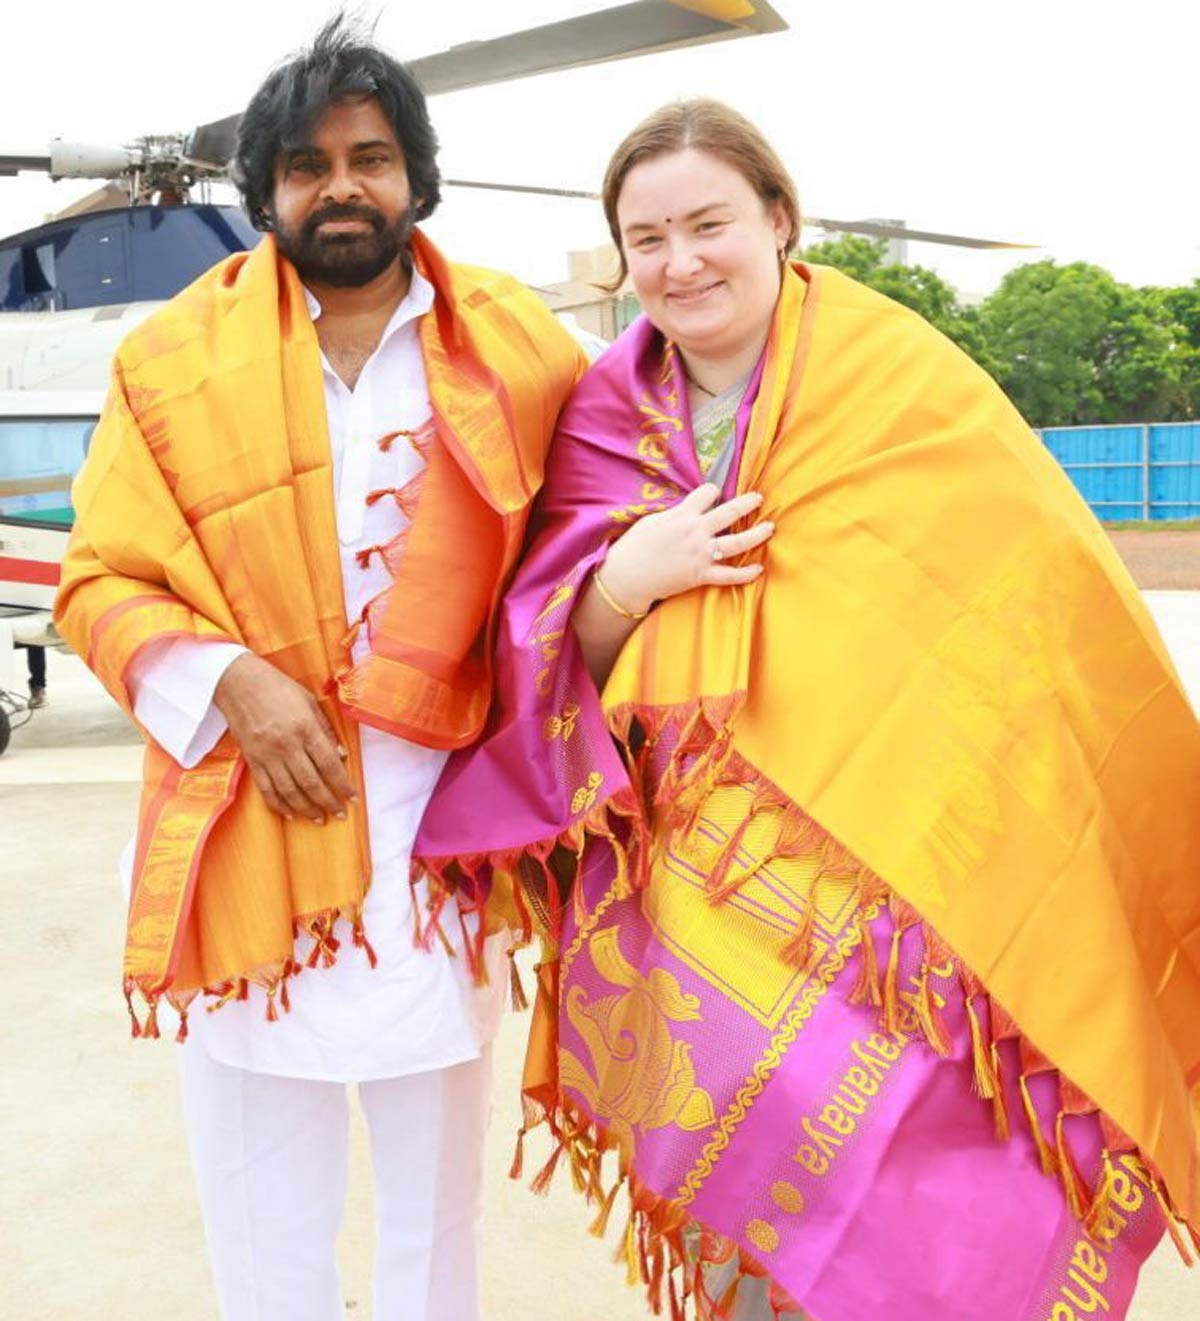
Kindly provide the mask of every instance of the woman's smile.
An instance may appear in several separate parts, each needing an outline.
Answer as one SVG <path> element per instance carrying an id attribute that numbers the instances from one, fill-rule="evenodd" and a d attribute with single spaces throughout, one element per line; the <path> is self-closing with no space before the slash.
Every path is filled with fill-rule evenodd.
<path id="1" fill-rule="evenodd" d="M 725 281 L 712 281 L 691 289 L 669 290 L 665 295 L 667 299 L 681 306 L 688 307 L 693 307 L 705 301 L 716 291 L 724 287 Z"/>

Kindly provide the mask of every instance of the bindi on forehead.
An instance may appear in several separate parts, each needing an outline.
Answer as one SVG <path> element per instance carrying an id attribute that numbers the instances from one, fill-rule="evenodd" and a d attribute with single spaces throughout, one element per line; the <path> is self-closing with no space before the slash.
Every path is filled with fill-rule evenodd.
<path id="1" fill-rule="evenodd" d="M 622 227 L 622 233 L 627 241 L 646 233 L 653 233 L 656 229 L 670 227 L 678 219 L 680 224 L 686 225 L 704 218 L 715 212 L 715 218 L 732 219 L 736 214 L 735 209 L 730 202 L 721 200 L 710 202 L 700 206 L 677 218 L 671 215 L 666 216 L 660 220 L 638 220 Z"/>

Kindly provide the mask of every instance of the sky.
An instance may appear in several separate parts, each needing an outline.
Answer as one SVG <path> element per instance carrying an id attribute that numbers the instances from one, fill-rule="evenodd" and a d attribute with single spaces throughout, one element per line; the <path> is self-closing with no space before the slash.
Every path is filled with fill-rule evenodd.
<path id="1" fill-rule="evenodd" d="M 641 117 L 667 101 L 698 94 L 722 98 L 759 124 L 792 171 L 806 212 L 838 218 L 901 217 L 914 227 L 1039 244 L 1034 253 L 982 253 L 925 244 L 910 245 L 910 260 L 932 267 L 966 294 L 986 294 L 1012 267 L 1027 260 L 1092 261 L 1132 284 L 1178 284 L 1200 279 L 1200 99 L 1196 93 L 1195 52 L 1200 46 L 1200 7 L 1173 0 L 1008 0 L 1002 5 L 956 0 L 773 0 L 789 31 L 439 96 L 431 102 L 446 176 L 597 190 L 610 152 Z M 331 0 L 208 0 L 193 9 L 156 0 L 58 0 L 53 30 L 67 35 L 51 44 L 38 6 L 15 7 L 4 19 L 5 66 L 0 85 L 0 150 L 39 150 L 50 138 L 121 144 L 144 134 L 182 131 L 241 109 L 268 70 L 307 40 L 336 6 Z M 534 284 L 566 278 L 566 252 L 607 241 L 599 204 L 449 190 L 428 231 L 455 259 L 503 268 Z M 596 0 L 404 0 L 369 6 L 381 44 L 403 59 L 608 6 Z M 0 235 L 29 227 L 98 185 L 24 176 L 0 180 Z"/>

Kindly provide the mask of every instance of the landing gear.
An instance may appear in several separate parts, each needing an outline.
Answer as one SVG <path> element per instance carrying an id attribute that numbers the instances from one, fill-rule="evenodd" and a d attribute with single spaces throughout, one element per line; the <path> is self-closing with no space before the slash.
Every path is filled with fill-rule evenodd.
<path id="1" fill-rule="evenodd" d="M 8 709 L 8 695 L 0 692 L 0 756 L 5 752 L 11 737 L 12 725 Z"/>
<path id="2" fill-rule="evenodd" d="M 52 625 L 49 611 L 0 606 L 0 756 L 6 750 L 13 733 L 32 720 L 34 709 L 46 705 L 44 660 L 47 648 L 58 648 L 63 645 Z M 29 696 L 18 695 L 17 686 L 23 679 L 26 666 L 24 662 L 19 666 L 22 679 L 18 679 L 14 658 L 21 648 L 30 649 L 27 656 L 34 661 L 29 666 Z"/>
<path id="3" fill-rule="evenodd" d="M 32 710 L 29 703 L 0 687 L 0 756 L 4 753 L 10 741 L 12 733 L 26 724 L 32 719 Z"/>

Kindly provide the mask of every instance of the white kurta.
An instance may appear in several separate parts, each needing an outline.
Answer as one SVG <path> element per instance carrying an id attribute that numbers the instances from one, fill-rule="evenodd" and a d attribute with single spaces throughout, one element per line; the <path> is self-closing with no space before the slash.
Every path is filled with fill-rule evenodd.
<path id="1" fill-rule="evenodd" d="M 252 987 L 250 999 L 207 1014 L 197 1005 L 189 1017 L 190 1041 L 223 1064 L 282 1076 L 347 1082 L 399 1077 L 476 1059 L 498 1029 L 507 977 L 503 936 L 488 941 L 489 987 L 474 986 L 464 957 L 448 958 L 438 943 L 430 954 L 414 946 L 409 864 L 417 827 L 448 755 L 363 726 L 361 730 L 364 785 L 374 878 L 364 906 L 364 925 L 379 962 L 370 969 L 365 952 L 352 946 L 348 924 L 340 923 L 338 962 L 330 969 L 306 970 L 289 984 L 291 1011 L 270 1024 L 261 988 Z M 416 430 L 432 417 L 417 323 L 433 306 L 433 287 L 414 270 L 412 283 L 351 392 L 322 357 L 324 390 L 330 440 L 345 608 L 350 621 L 391 581 L 381 555 L 360 568 L 357 552 L 391 541 L 406 525 L 396 501 L 386 497 L 367 507 L 366 496 L 374 490 L 401 488 L 424 468 L 423 457 L 402 438 L 383 451 L 379 439 L 399 430 Z M 226 729 L 211 699 L 220 675 L 241 647 L 176 639 L 143 652 L 132 674 L 135 713 L 152 737 L 184 766 L 196 765 Z M 312 944 L 306 936 L 298 940 L 295 958 L 303 963 Z M 444 925 L 451 940 L 462 945 L 456 917 Z M 365 629 L 355 643 L 355 659 L 366 654 Z M 308 294 L 309 313 L 317 320 L 321 306 Z"/>

